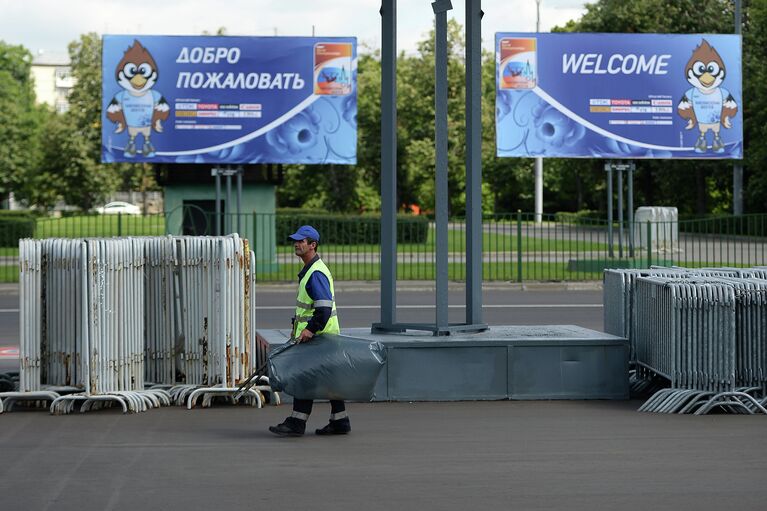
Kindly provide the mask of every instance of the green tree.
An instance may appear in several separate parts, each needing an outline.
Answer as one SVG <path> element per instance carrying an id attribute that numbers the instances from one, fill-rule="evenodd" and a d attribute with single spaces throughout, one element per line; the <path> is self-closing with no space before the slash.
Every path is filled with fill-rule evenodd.
<path id="1" fill-rule="evenodd" d="M 745 123 L 744 129 L 745 145 L 744 186 L 745 202 L 744 209 L 748 212 L 767 212 L 767 60 L 764 56 L 767 52 L 767 0 L 752 0 L 746 4 L 745 23 L 743 31 L 744 66 L 744 99 L 743 103 Z"/>
<path id="2" fill-rule="evenodd" d="M 30 74 L 32 57 L 28 50 L 20 46 L 12 46 L 0 40 L 0 197 L 5 197 L 11 192 L 21 190 L 25 185 L 31 170 L 35 165 L 38 157 L 36 133 L 40 123 L 40 112 L 34 105 L 33 81 Z"/>

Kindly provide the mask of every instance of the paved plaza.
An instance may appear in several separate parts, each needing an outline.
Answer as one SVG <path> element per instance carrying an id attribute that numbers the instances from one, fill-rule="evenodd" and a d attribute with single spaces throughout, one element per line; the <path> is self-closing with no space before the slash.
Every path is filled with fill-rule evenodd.
<path id="1" fill-rule="evenodd" d="M 50 416 L 45 411 L 10 413 L 0 417 L 0 510 L 223 510 L 227 509 L 386 510 L 464 510 L 469 509 L 560 510 L 694 510 L 763 509 L 767 496 L 767 446 L 765 417 L 722 415 L 700 417 L 638 413 L 639 401 L 500 401 L 492 402 L 351 404 L 353 432 L 345 437 L 276 438 L 266 430 L 290 412 L 287 406 L 259 409 L 223 406 L 210 409 L 165 408 L 131 416 L 108 410 L 80 415 Z M 312 428 L 322 426 L 328 414 L 327 404 L 318 403 L 309 424 Z"/>

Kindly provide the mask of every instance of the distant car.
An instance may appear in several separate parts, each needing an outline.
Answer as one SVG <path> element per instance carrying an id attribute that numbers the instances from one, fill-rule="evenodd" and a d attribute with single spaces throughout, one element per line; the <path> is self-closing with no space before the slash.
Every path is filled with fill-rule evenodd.
<path id="1" fill-rule="evenodd" d="M 103 214 L 116 214 L 141 215 L 141 209 L 136 205 L 121 201 L 114 201 L 116 202 L 111 202 L 102 207 L 96 208 L 96 212 Z"/>

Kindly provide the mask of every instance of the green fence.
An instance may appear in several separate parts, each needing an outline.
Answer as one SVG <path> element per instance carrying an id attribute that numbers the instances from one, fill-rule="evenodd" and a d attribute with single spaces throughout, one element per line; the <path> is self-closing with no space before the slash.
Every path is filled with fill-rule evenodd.
<path id="1" fill-rule="evenodd" d="M 724 266 L 741 267 L 767 265 L 767 215 L 758 215 L 626 225 L 622 231 L 614 224 L 612 246 L 608 240 L 607 222 L 570 215 L 543 215 L 542 221 L 536 222 L 533 213 L 487 215 L 483 220 L 483 278 L 489 281 L 567 281 L 600 280 L 603 268 L 631 267 L 638 268 L 654 265 L 676 265 L 692 267 Z M 199 210 L 185 209 L 162 215 L 139 216 L 121 215 L 91 215 L 36 219 L 33 227 L 0 222 L 0 282 L 18 281 L 18 238 L 31 235 L 37 238 L 59 237 L 70 238 L 123 236 L 194 235 L 215 235 L 217 223 L 221 232 L 238 232 L 250 241 L 257 258 L 257 279 L 262 282 L 286 282 L 294 280 L 301 266 L 285 236 L 302 223 L 312 223 L 321 234 L 320 252 L 338 280 L 376 280 L 380 278 L 380 218 L 373 216 L 346 217 L 299 213 L 268 215 L 261 214 L 223 215 L 218 219 Z M 431 280 L 435 279 L 434 224 L 425 217 L 399 216 L 397 223 L 397 276 L 403 280 Z M 466 274 L 466 232 L 464 218 L 454 218 L 449 221 L 448 237 L 449 278 L 464 281 Z"/>

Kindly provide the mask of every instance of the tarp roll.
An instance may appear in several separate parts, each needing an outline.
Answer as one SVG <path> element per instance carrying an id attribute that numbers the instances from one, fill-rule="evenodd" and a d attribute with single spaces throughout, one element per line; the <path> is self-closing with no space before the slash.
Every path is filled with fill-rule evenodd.
<path id="1" fill-rule="evenodd" d="M 269 366 L 270 384 L 273 390 L 286 393 L 298 399 L 338 399 L 354 401 L 369 401 L 373 399 L 375 383 L 386 361 L 385 347 L 379 342 L 339 335 L 323 334 L 315 337 L 309 341 L 295 345 L 287 344 L 273 349 L 269 355 Z"/>

